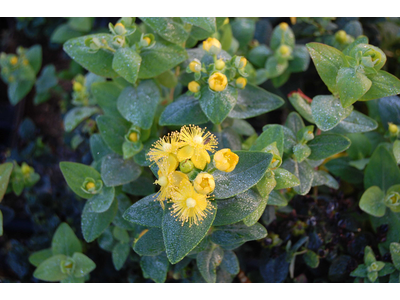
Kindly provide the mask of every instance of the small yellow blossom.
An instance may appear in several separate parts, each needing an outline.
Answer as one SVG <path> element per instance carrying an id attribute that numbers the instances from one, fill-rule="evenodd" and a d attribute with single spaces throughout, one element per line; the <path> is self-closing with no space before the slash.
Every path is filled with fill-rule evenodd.
<path id="1" fill-rule="evenodd" d="M 291 24 L 294 25 L 295 25 L 297 21 L 297 17 L 290 17 Z"/>
<path id="2" fill-rule="evenodd" d="M 132 142 L 137 142 L 138 140 L 138 134 L 135 132 L 133 132 L 129 134 L 129 140 Z"/>
<path id="3" fill-rule="evenodd" d="M 206 51 L 211 53 L 212 54 L 217 54 L 220 52 L 221 48 L 221 43 L 215 38 L 208 38 L 207 40 L 203 41 L 203 49 Z"/>
<path id="4" fill-rule="evenodd" d="M 228 172 L 230 172 L 234 170 L 239 160 L 239 156 L 231 151 L 230 149 L 223 149 L 218 151 L 217 151 L 214 156 L 214 164 L 217 169 L 221 171 Z"/>
<path id="5" fill-rule="evenodd" d="M 287 45 L 281 45 L 278 50 L 279 54 L 283 57 L 287 57 L 290 56 L 291 52 L 290 46 L 289 48 Z"/>
<path id="6" fill-rule="evenodd" d="M 174 171 L 178 167 L 179 163 L 176 155 L 180 146 L 179 137 L 178 133 L 173 133 L 163 137 L 158 140 L 158 141 L 154 143 L 152 147 L 148 153 L 149 160 L 153 162 L 160 163 L 163 161 L 167 161 L 172 171 Z"/>
<path id="7" fill-rule="evenodd" d="M 198 83 L 195 81 L 191 81 L 188 86 L 189 91 L 193 93 L 196 93 L 200 91 L 200 87 L 199 83 Z"/>
<path id="8" fill-rule="evenodd" d="M 89 182 L 85 185 L 87 186 L 85 186 L 88 191 L 95 188 L 95 183 L 91 182 Z"/>
<path id="9" fill-rule="evenodd" d="M 74 91 L 79 92 L 83 90 L 83 86 L 80 82 L 74 81 L 73 84 L 73 89 Z"/>
<path id="10" fill-rule="evenodd" d="M 192 185 L 189 181 L 181 181 L 178 188 L 173 191 L 172 198 L 173 205 L 172 206 L 172 213 L 178 220 L 182 222 L 182 227 L 185 222 L 189 222 L 189 226 L 192 226 L 193 224 L 197 225 L 203 221 L 207 215 L 213 208 L 212 204 L 211 204 L 206 195 L 204 195 L 197 193 Z"/>
<path id="11" fill-rule="evenodd" d="M 146 41 L 147 45 L 145 46 L 149 46 L 151 42 L 151 39 L 148 37 L 144 37 L 143 40 Z"/>
<path id="12" fill-rule="evenodd" d="M 159 191 L 156 199 L 160 202 L 161 206 L 164 207 L 163 201 L 171 198 L 173 192 L 179 185 L 183 181 L 190 181 L 187 175 L 179 171 L 171 171 L 170 165 L 166 162 L 159 165 L 158 178 L 154 183 L 160 185 L 160 191 Z"/>
<path id="13" fill-rule="evenodd" d="M 340 30 L 336 32 L 335 36 L 335 40 L 340 43 L 346 43 L 348 39 L 347 36 L 346 32 L 344 30 Z"/>
<path id="14" fill-rule="evenodd" d="M 279 26 L 281 30 L 286 31 L 288 27 L 288 24 L 285 22 L 283 22 L 279 24 Z"/>
<path id="15" fill-rule="evenodd" d="M 227 76 L 219 72 L 217 72 L 210 76 L 208 80 L 209 86 L 213 91 L 219 92 L 225 90 L 228 84 Z"/>
<path id="16" fill-rule="evenodd" d="M 236 79 L 236 86 L 241 89 L 244 89 L 247 84 L 247 79 L 242 77 L 240 77 Z"/>
<path id="17" fill-rule="evenodd" d="M 195 60 L 194 60 L 192 61 L 191 61 L 189 65 L 189 69 L 193 72 L 200 72 L 201 70 L 201 66 L 200 62 L 199 62 Z"/>
<path id="18" fill-rule="evenodd" d="M 247 59 L 245 57 L 241 57 L 239 61 L 238 68 L 241 69 L 245 68 L 247 64 Z"/>
<path id="19" fill-rule="evenodd" d="M 18 57 L 14 56 L 13 56 L 10 61 L 10 62 L 12 65 L 16 65 L 18 62 Z"/>
<path id="20" fill-rule="evenodd" d="M 222 59 L 218 59 L 220 60 L 217 60 L 215 64 L 215 68 L 218 70 L 223 70 L 225 67 L 225 63 Z"/>
<path id="21" fill-rule="evenodd" d="M 31 168 L 28 164 L 24 163 L 22 163 L 21 170 L 23 174 L 24 175 L 26 176 L 30 174 L 31 173 L 33 173 L 33 168 Z"/>
<path id="22" fill-rule="evenodd" d="M 206 195 L 207 194 L 211 193 L 215 188 L 215 183 L 214 178 L 212 175 L 205 172 L 200 172 L 196 177 L 193 183 L 195 189 L 198 193 Z"/>
<path id="23" fill-rule="evenodd" d="M 121 35 L 125 34 L 126 32 L 125 26 L 121 23 L 117 23 L 114 28 L 114 32 L 115 30 L 116 34 Z"/>
<path id="24" fill-rule="evenodd" d="M 388 124 L 388 128 L 390 133 L 395 135 L 399 133 L 399 129 L 397 125 L 390 122 Z"/>
<path id="25" fill-rule="evenodd" d="M 191 159 L 195 167 L 202 170 L 205 168 L 206 164 L 210 162 L 210 157 L 207 151 L 214 152 L 217 144 L 216 137 L 209 132 L 204 130 L 197 126 L 191 125 L 189 126 L 183 126 L 181 129 L 180 136 L 182 148 L 177 152 L 177 157 L 180 162 L 184 160 Z"/>

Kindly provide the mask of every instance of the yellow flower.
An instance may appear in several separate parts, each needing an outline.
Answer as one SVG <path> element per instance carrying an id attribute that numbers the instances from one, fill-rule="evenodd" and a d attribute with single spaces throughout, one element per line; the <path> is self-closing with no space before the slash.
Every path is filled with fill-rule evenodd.
<path id="1" fill-rule="evenodd" d="M 212 90 L 219 92 L 224 90 L 227 87 L 228 83 L 227 77 L 223 74 L 219 72 L 217 72 L 210 76 L 208 80 L 209 86 Z"/>
<path id="2" fill-rule="evenodd" d="M 173 171 L 178 167 L 179 163 L 176 155 L 180 146 L 179 138 L 178 133 L 175 132 L 171 134 L 161 138 L 156 142 L 155 142 L 150 150 L 147 155 L 148 155 L 150 161 L 158 163 L 162 163 L 162 161 L 166 161 L 169 165 L 172 171 Z"/>
<path id="3" fill-rule="evenodd" d="M 151 39 L 148 37 L 144 37 L 143 40 L 146 41 L 147 45 L 145 46 L 149 46 L 151 42 Z"/>
<path id="4" fill-rule="evenodd" d="M 10 62 L 12 65 L 16 65 L 18 62 L 18 57 L 14 56 L 13 56 L 10 61 Z"/>
<path id="5" fill-rule="evenodd" d="M 203 49 L 206 51 L 211 53 L 212 54 L 217 54 L 220 52 L 221 48 L 221 43 L 215 38 L 208 38 L 207 40 L 203 41 Z"/>
<path id="6" fill-rule="evenodd" d="M 173 204 L 172 207 L 172 213 L 178 220 L 182 222 L 182 227 L 185 222 L 189 222 L 189 226 L 192 226 L 193 224 L 197 225 L 202 222 L 207 215 L 213 208 L 212 204 L 211 204 L 206 195 L 204 195 L 197 193 L 192 185 L 189 181 L 181 181 L 178 188 L 173 192 L 172 199 Z"/>
<path id="7" fill-rule="evenodd" d="M 236 79 L 236 86 L 239 88 L 244 89 L 247 83 L 247 79 L 242 77 L 240 77 Z"/>
<path id="8" fill-rule="evenodd" d="M 193 182 L 195 190 L 199 193 L 205 195 L 211 193 L 215 188 L 215 184 L 214 177 L 210 174 L 203 172 L 202 172 L 198 174 Z"/>
<path id="9" fill-rule="evenodd" d="M 218 151 L 217 151 L 214 156 L 214 164 L 217 169 L 221 171 L 228 172 L 230 172 L 234 170 L 239 160 L 239 156 L 231 151 L 230 149 L 223 149 Z"/>
<path id="10" fill-rule="evenodd" d="M 199 62 L 195 60 L 194 59 L 191 63 L 190 61 L 189 68 L 192 72 L 200 72 L 201 70 L 201 66 L 200 62 Z"/>
<path id="11" fill-rule="evenodd" d="M 216 137 L 209 132 L 204 130 L 197 126 L 191 125 L 189 126 L 183 126 L 181 129 L 180 136 L 181 142 L 183 147 L 177 152 L 177 157 L 180 162 L 187 159 L 191 159 L 195 167 L 202 170 L 205 168 L 206 164 L 210 162 L 210 157 L 207 151 L 214 152 L 217 144 Z"/>
<path id="12" fill-rule="evenodd" d="M 96 188 L 95 187 L 95 183 L 91 182 L 88 182 L 86 185 L 86 189 L 89 190 Z"/>
<path id="13" fill-rule="evenodd" d="M 170 165 L 166 161 L 159 166 L 158 176 L 159 178 L 154 183 L 160 185 L 160 191 L 158 192 L 157 199 L 160 203 L 164 209 L 164 205 L 163 201 L 171 198 L 173 192 L 179 185 L 183 181 L 190 181 L 187 175 L 179 171 L 171 171 Z"/>
<path id="14" fill-rule="evenodd" d="M 193 93 L 196 93 L 200 91 L 200 85 L 195 81 L 191 81 L 188 86 L 189 91 Z"/>
<path id="15" fill-rule="evenodd" d="M 278 50 L 279 53 L 282 57 L 286 57 L 290 56 L 291 52 L 291 49 L 286 45 L 281 45 Z"/>
<path id="16" fill-rule="evenodd" d="M 283 22 L 279 24 L 279 26 L 281 30 L 286 31 L 288 27 L 288 24 L 285 22 Z"/>
<path id="17" fill-rule="evenodd" d="M 135 132 L 133 132 L 129 134 L 129 140 L 132 142 L 137 142 L 138 140 L 138 134 Z"/>
<path id="18" fill-rule="evenodd" d="M 218 70 L 220 70 L 224 69 L 225 65 L 225 63 L 222 59 L 218 59 L 220 60 L 217 60 L 215 64 L 215 68 Z"/>

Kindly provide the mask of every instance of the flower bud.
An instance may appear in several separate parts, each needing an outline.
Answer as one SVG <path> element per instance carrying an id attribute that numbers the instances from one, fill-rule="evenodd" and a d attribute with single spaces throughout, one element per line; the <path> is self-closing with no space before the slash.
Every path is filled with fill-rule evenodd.
<path id="1" fill-rule="evenodd" d="M 288 24 L 285 22 L 283 22 L 279 24 L 279 26 L 281 30 L 286 31 L 288 28 Z"/>
<path id="2" fill-rule="evenodd" d="M 149 46 L 151 42 L 151 39 L 148 37 L 144 37 L 143 40 L 144 41 L 148 44 L 146 45 L 145 46 L 145 47 Z"/>
<path id="3" fill-rule="evenodd" d="M 193 93 L 198 93 L 200 91 L 200 87 L 199 83 L 198 83 L 195 81 L 191 81 L 188 86 L 189 91 Z"/>
<path id="4" fill-rule="evenodd" d="M 209 77 L 208 82 L 210 89 L 217 92 L 224 91 L 228 84 L 227 76 L 219 72 L 217 72 L 215 73 Z"/>
<path id="5" fill-rule="evenodd" d="M 187 160 L 180 162 L 180 171 L 184 173 L 188 173 L 192 171 L 194 167 L 194 165 L 192 161 L 190 160 Z"/>
<path id="6" fill-rule="evenodd" d="M 346 32 L 344 30 L 340 30 L 336 32 L 335 36 L 335 40 L 340 43 L 346 43 L 348 39 L 347 36 Z"/>
<path id="7" fill-rule="evenodd" d="M 122 23 L 118 23 L 114 26 L 114 30 L 117 35 L 123 35 L 128 31 L 125 28 L 125 27 Z"/>
<path id="8" fill-rule="evenodd" d="M 99 194 L 103 186 L 103 182 L 100 180 L 95 181 L 93 178 L 86 178 L 81 187 L 81 188 L 85 193 L 90 194 Z"/>
<path id="9" fill-rule="evenodd" d="M 30 174 L 34 172 L 32 171 L 34 171 L 32 167 L 31 167 L 27 164 L 26 163 L 22 163 L 21 169 L 22 173 L 24 176 L 28 176 Z"/>
<path id="10" fill-rule="evenodd" d="M 189 67 L 191 71 L 197 73 L 201 71 L 201 63 L 199 61 L 193 60 L 194 61 L 190 62 Z"/>
<path id="11" fill-rule="evenodd" d="M 60 263 L 61 272 L 64 274 L 68 274 L 69 275 L 73 273 L 75 265 L 75 261 L 71 258 L 69 257 L 65 259 L 67 260 L 62 260 Z"/>
<path id="12" fill-rule="evenodd" d="M 214 164 L 217 169 L 221 171 L 228 172 L 230 172 L 234 170 L 239 160 L 239 156 L 231 151 L 231 150 L 226 148 L 221 150 L 217 151 L 214 156 Z"/>
<path id="13" fill-rule="evenodd" d="M 303 138 L 305 141 L 309 141 L 313 139 L 314 139 L 314 135 L 312 131 L 309 130 L 309 131 L 304 132 L 303 137 Z"/>
<path id="14" fill-rule="evenodd" d="M 79 92 L 83 90 L 83 86 L 80 82 L 74 81 L 73 84 L 73 89 L 75 92 Z"/>
<path id="15" fill-rule="evenodd" d="M 210 174 L 203 172 L 202 172 L 198 174 L 193 183 L 194 185 L 195 190 L 199 193 L 205 195 L 211 193 L 215 188 L 215 184 L 214 177 Z"/>
<path id="16" fill-rule="evenodd" d="M 397 125 L 390 122 L 388 124 L 388 128 L 391 135 L 396 136 L 394 135 L 398 135 L 399 131 L 399 129 Z"/>
<path id="17" fill-rule="evenodd" d="M 219 53 L 221 50 L 221 43 L 215 38 L 208 38 L 207 40 L 203 41 L 203 49 L 211 54 L 215 55 Z"/>
<path id="18" fill-rule="evenodd" d="M 281 57 L 286 58 L 290 56 L 292 51 L 291 50 L 289 46 L 285 45 L 281 45 L 278 49 L 278 53 L 279 53 Z"/>
<path id="19" fill-rule="evenodd" d="M 138 140 L 138 134 L 136 132 L 132 132 L 131 134 L 130 132 L 128 139 L 132 142 L 137 142 Z"/>
<path id="20" fill-rule="evenodd" d="M 241 88 L 239 89 L 244 89 L 247 83 L 247 79 L 243 77 L 240 77 L 236 79 L 236 87 Z"/>
<path id="21" fill-rule="evenodd" d="M 217 60 L 215 64 L 215 68 L 218 70 L 223 70 L 225 67 L 225 63 L 222 59 L 218 59 L 220 60 Z"/>
<path id="22" fill-rule="evenodd" d="M 16 65 L 18 62 L 18 57 L 17 56 L 13 56 L 10 61 L 11 65 Z"/>
<path id="23" fill-rule="evenodd" d="M 396 210 L 396 211 L 400 211 L 400 194 L 397 192 L 393 192 L 395 191 L 388 193 L 387 197 L 386 195 L 385 204 L 390 208 L 392 208 Z"/>
<path id="24" fill-rule="evenodd" d="M 247 63 L 247 59 L 244 57 L 240 57 L 237 67 L 238 69 L 242 69 L 246 67 Z"/>

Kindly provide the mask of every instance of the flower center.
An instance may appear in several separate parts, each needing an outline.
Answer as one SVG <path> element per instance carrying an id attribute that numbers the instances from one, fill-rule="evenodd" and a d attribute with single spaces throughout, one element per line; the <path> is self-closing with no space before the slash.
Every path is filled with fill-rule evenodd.
<path id="1" fill-rule="evenodd" d="M 208 179 L 209 178 L 203 178 L 201 183 L 200 184 L 201 187 L 204 188 L 208 187 L 210 185 Z"/>
<path id="2" fill-rule="evenodd" d="M 201 136 L 197 135 L 193 138 L 193 141 L 198 144 L 202 144 L 203 142 L 203 138 Z"/>
<path id="3" fill-rule="evenodd" d="M 167 185 L 168 184 L 168 180 L 166 176 L 161 176 L 158 181 L 158 184 L 163 187 Z"/>
<path id="4" fill-rule="evenodd" d="M 196 200 L 192 198 L 187 198 L 186 202 L 186 206 L 189 208 L 191 208 L 195 207 L 196 203 Z"/>
<path id="5" fill-rule="evenodd" d="M 164 143 L 163 146 L 163 150 L 166 152 L 171 152 L 172 148 L 172 145 L 169 143 Z"/>

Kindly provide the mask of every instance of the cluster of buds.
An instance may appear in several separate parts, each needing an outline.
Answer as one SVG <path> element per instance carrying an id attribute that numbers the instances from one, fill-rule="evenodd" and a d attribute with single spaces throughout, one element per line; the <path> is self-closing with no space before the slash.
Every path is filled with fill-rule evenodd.
<path id="1" fill-rule="evenodd" d="M 86 87 L 86 81 L 85 77 L 81 74 L 78 74 L 72 81 L 72 86 L 73 90 L 72 95 L 72 102 L 74 105 L 81 106 L 87 106 L 90 104 L 89 101 L 89 94 Z"/>
<path id="2" fill-rule="evenodd" d="M 17 50 L 17 55 L 13 54 L 7 54 L 3 52 L 0 54 L 0 58 L 1 76 L 7 84 L 14 82 L 19 79 L 20 75 L 24 75 L 19 72 L 20 69 L 29 65 L 29 62 L 25 55 L 26 50 L 20 46 Z"/>
<path id="3" fill-rule="evenodd" d="M 189 92 L 190 93 L 194 94 L 195 98 L 199 98 L 201 95 L 201 86 L 207 84 L 210 89 L 214 92 L 221 92 L 225 90 L 229 84 L 237 88 L 244 89 L 247 83 L 246 77 L 249 75 L 244 70 L 247 64 L 247 58 L 240 56 L 234 56 L 230 61 L 224 61 L 222 58 L 218 59 L 217 56 L 221 51 L 221 44 L 216 38 L 209 38 L 203 42 L 203 49 L 214 58 L 214 63 L 207 66 L 196 59 L 192 60 L 185 71 L 188 73 L 194 73 L 195 80 L 190 82 L 188 86 Z"/>
<path id="4" fill-rule="evenodd" d="M 147 154 L 150 161 L 156 164 L 158 168 L 158 179 L 154 182 L 161 187 L 156 198 L 164 209 L 164 201 L 172 202 L 171 213 L 179 221 L 183 224 L 188 221 L 189 226 L 200 224 L 208 214 L 212 213 L 213 207 L 210 201 L 211 195 L 215 188 L 215 182 L 212 173 L 217 169 L 224 172 L 230 172 L 234 170 L 238 162 L 239 157 L 229 149 L 223 149 L 216 152 L 211 163 L 210 153 L 214 153 L 218 144 L 216 137 L 206 130 L 194 125 L 182 127 L 180 131 L 175 131 L 168 135 L 163 137 L 156 142 Z"/>

